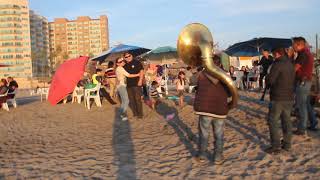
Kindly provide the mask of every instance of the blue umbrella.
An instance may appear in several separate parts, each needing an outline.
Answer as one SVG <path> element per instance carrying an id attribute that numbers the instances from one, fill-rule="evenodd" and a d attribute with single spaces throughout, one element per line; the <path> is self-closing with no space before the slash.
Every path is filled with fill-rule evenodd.
<path id="1" fill-rule="evenodd" d="M 99 55 L 91 59 L 91 60 L 96 61 L 103 61 L 112 59 L 113 60 L 112 58 L 115 58 L 120 56 L 124 53 L 126 52 L 130 52 L 133 56 L 137 56 L 149 51 L 151 50 L 146 48 L 136 46 L 121 44 L 106 50 L 108 51 L 103 52 Z"/>
<path id="2" fill-rule="evenodd" d="M 269 38 L 263 37 L 265 38 L 255 38 L 251 40 L 238 43 L 235 44 L 229 47 L 225 52 L 226 53 L 230 56 L 234 56 L 238 57 L 243 56 L 251 57 L 258 56 L 261 54 L 261 50 L 265 49 L 270 51 L 275 48 L 278 47 L 289 48 L 292 44 L 292 40 L 290 39 L 273 38 Z"/>

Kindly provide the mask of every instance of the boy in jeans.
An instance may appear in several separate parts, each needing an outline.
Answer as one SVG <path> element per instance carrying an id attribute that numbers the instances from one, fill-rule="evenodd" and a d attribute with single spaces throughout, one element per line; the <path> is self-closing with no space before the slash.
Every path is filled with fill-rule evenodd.
<path id="1" fill-rule="evenodd" d="M 202 163 L 206 161 L 206 153 L 208 144 L 209 134 L 209 129 L 212 127 L 215 141 L 214 144 L 214 154 L 213 156 L 214 164 L 222 164 L 223 162 L 224 128 L 225 121 L 229 110 L 228 102 L 228 98 L 230 94 L 224 84 L 217 79 L 210 76 L 206 70 L 203 70 L 198 77 L 197 89 L 195 97 L 194 108 L 196 114 L 199 115 L 199 123 L 198 127 L 199 133 L 199 145 L 198 143 L 199 152 L 196 160 Z"/>

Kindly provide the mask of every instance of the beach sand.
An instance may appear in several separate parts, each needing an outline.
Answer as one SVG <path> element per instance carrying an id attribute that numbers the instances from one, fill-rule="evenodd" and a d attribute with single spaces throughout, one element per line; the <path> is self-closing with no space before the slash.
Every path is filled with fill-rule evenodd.
<path id="1" fill-rule="evenodd" d="M 309 132 L 307 137 L 293 137 L 293 144 L 292 151 L 273 156 L 265 153 L 264 149 L 269 146 L 269 133 L 266 121 L 268 102 L 262 103 L 258 100 L 260 95 L 254 92 L 241 92 L 241 100 L 237 109 L 232 110 L 226 123 L 224 152 L 225 160 L 224 165 L 212 165 L 211 163 L 199 164 L 194 161 L 192 157 L 197 153 L 197 116 L 193 114 L 193 108 L 189 105 L 179 110 L 172 101 L 166 100 L 160 105 L 156 113 L 145 105 L 144 112 L 146 116 L 144 120 L 136 120 L 122 121 L 116 118 L 117 106 L 112 106 L 103 101 L 103 107 L 99 108 L 94 105 L 91 110 L 87 110 L 83 104 L 60 104 L 52 107 L 48 102 L 41 102 L 34 98 L 20 99 L 20 106 L 16 109 L 11 108 L 9 113 L 2 110 L 0 112 L 0 179 L 144 179 L 149 180 L 170 179 L 318 179 L 320 175 L 320 134 Z M 170 120 L 166 119 L 167 115 L 175 113 L 175 117 Z M 212 153 L 212 142 L 209 149 Z"/>

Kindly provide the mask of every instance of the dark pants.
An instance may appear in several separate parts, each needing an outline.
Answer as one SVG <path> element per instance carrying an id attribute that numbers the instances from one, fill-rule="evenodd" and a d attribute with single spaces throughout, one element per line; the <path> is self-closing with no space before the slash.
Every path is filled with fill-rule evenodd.
<path id="1" fill-rule="evenodd" d="M 269 109 L 269 113 L 268 122 L 270 133 L 271 144 L 273 148 L 281 148 L 280 136 L 279 132 L 280 126 L 280 122 L 282 126 L 283 138 L 283 146 L 289 148 L 291 147 L 292 131 L 291 112 L 293 104 L 293 102 L 291 101 L 271 101 Z"/>
<path id="2" fill-rule="evenodd" d="M 107 101 L 111 104 L 116 104 L 116 103 L 111 97 L 107 91 L 103 88 L 101 88 L 100 91 L 101 96 L 106 98 Z"/>
<path id="3" fill-rule="evenodd" d="M 261 75 L 260 73 L 259 82 L 259 88 L 262 89 L 263 87 L 263 79 L 266 75 L 267 74 L 263 73 Z"/>
<path id="4" fill-rule="evenodd" d="M 142 91 L 141 87 L 127 87 L 127 89 L 129 100 L 129 105 L 133 112 L 133 115 L 138 117 L 141 118 L 143 117 L 143 112 L 141 96 L 142 96 Z"/>

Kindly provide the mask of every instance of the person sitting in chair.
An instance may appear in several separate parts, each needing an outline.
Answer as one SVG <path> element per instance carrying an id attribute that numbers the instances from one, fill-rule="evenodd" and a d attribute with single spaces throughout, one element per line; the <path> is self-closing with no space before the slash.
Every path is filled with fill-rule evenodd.
<path id="1" fill-rule="evenodd" d="M 8 87 L 9 89 L 8 94 L 8 98 L 11 99 L 15 97 L 15 94 L 10 94 L 12 93 L 18 88 L 18 84 L 12 77 L 8 77 L 7 80 L 8 84 L 9 83 Z"/>

